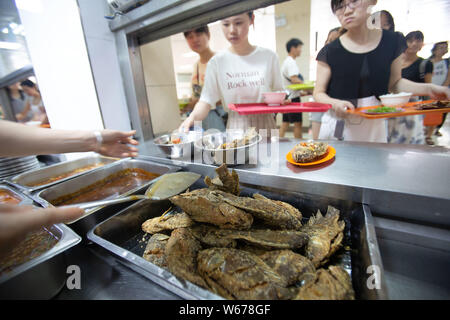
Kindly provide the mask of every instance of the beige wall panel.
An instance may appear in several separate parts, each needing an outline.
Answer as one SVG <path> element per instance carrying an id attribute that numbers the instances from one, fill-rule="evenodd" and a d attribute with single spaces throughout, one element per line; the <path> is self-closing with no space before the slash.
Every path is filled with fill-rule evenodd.
<path id="1" fill-rule="evenodd" d="M 286 46 L 286 42 L 293 38 L 299 38 L 304 43 L 302 53 L 302 55 L 296 60 L 299 67 L 300 73 L 304 76 L 305 80 L 309 80 L 310 44 L 310 24 L 311 0 L 292 0 L 288 2 L 275 5 L 275 18 L 286 22 L 286 25 L 276 26 L 276 43 L 277 53 L 280 59 L 280 66 L 287 55 Z"/>

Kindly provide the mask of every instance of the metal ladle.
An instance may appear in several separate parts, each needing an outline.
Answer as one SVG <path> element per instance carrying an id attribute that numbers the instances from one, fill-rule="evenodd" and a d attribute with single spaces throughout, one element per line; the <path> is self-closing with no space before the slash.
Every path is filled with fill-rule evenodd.
<path id="1" fill-rule="evenodd" d="M 189 172 L 177 172 L 175 173 L 169 173 L 155 179 L 153 183 L 146 191 L 144 195 L 133 195 L 121 198 L 80 203 L 67 206 L 63 206 L 64 208 L 71 207 L 75 207 L 85 209 L 101 206 L 105 206 L 115 204 L 136 200 L 145 199 L 156 201 L 164 200 L 180 193 L 188 188 L 200 178 L 200 174 Z"/>

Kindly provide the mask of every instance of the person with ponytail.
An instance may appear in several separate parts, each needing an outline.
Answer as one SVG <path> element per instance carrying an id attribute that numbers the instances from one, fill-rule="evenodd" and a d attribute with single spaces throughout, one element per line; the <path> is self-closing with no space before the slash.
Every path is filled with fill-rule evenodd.
<path id="1" fill-rule="evenodd" d="M 276 53 L 269 49 L 250 44 L 248 37 L 250 26 L 254 25 L 255 16 L 253 12 L 249 12 L 222 19 L 221 24 L 224 35 L 231 46 L 227 49 L 217 53 L 209 60 L 206 70 L 204 85 L 200 98 L 189 117 L 182 123 L 179 129 L 186 132 L 193 126 L 195 121 L 201 121 L 206 118 L 211 108 L 220 100 L 226 109 L 230 103 L 263 103 L 263 97 L 262 93 L 276 91 L 284 91 L 279 61 Z M 267 129 L 270 136 L 270 129 L 276 129 L 276 122 L 273 114 L 240 115 L 236 112 L 230 110 L 226 129 L 238 129 L 245 130 L 251 127 L 258 129 Z"/>

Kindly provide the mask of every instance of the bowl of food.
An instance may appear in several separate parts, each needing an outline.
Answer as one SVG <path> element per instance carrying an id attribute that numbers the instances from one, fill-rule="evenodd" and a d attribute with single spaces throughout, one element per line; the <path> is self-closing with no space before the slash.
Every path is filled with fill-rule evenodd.
<path id="1" fill-rule="evenodd" d="M 402 92 L 403 93 L 393 94 L 389 94 L 383 95 L 379 97 L 381 101 L 383 106 L 395 106 L 402 105 L 408 103 L 412 95 L 412 93 L 408 93 Z"/>
<path id="2" fill-rule="evenodd" d="M 156 138 L 152 141 L 169 157 L 174 159 L 181 158 L 191 152 L 192 156 L 194 149 L 193 144 L 199 137 L 197 131 L 191 131 L 187 133 L 181 133 L 166 134 Z"/>
<path id="3" fill-rule="evenodd" d="M 270 92 L 262 93 L 265 103 L 266 103 L 270 106 L 281 105 L 284 101 L 286 97 L 286 92 L 280 92 L 282 91 L 278 92 Z"/>
<path id="4" fill-rule="evenodd" d="M 200 139 L 195 142 L 194 146 L 203 153 L 203 159 L 217 165 L 221 165 L 225 163 L 228 165 L 234 165 L 254 163 L 256 164 L 257 158 L 257 144 L 262 140 L 262 136 L 258 134 L 255 128 L 251 128 L 246 131 L 240 130 L 227 130 L 227 132 L 222 132 L 214 134 L 205 135 Z"/>

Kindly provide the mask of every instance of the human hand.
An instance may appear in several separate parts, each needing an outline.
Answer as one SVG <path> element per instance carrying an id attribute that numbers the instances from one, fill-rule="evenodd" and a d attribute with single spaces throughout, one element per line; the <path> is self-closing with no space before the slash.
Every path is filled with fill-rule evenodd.
<path id="1" fill-rule="evenodd" d="M 442 86 L 434 85 L 435 84 L 430 84 L 429 86 L 428 95 L 431 99 L 442 100 L 450 100 L 450 88 Z"/>
<path id="2" fill-rule="evenodd" d="M 84 214 L 84 210 L 77 208 L 57 208 L 37 209 L 31 206 L 0 205 L 0 260 L 8 254 L 15 246 L 21 242 L 29 232 L 40 230 L 41 228 L 50 226 L 59 223 L 67 223 L 77 219 Z"/>
<path id="3" fill-rule="evenodd" d="M 347 110 L 351 110 L 355 109 L 354 105 L 351 102 L 343 100 L 338 100 L 338 101 L 332 104 L 332 108 L 335 112 L 338 117 L 343 118 L 347 115 Z"/>
<path id="4" fill-rule="evenodd" d="M 287 105 L 292 103 L 292 100 L 290 99 L 285 99 L 282 104 L 283 105 Z"/>
<path id="5" fill-rule="evenodd" d="M 16 115 L 15 113 L 16 120 L 19 121 L 23 120 L 25 117 L 22 113 L 17 113 Z"/>
<path id="6" fill-rule="evenodd" d="M 183 121 L 184 122 L 180 125 L 179 130 L 181 132 L 188 133 L 190 129 L 194 124 L 194 118 L 190 115 L 187 119 Z"/>
<path id="7" fill-rule="evenodd" d="M 117 157 L 136 157 L 138 154 L 138 149 L 129 145 L 137 145 L 140 143 L 131 137 L 137 132 L 135 130 L 127 132 L 106 129 L 101 131 L 102 139 L 103 140 L 99 148 L 93 150 L 99 153 L 106 156 Z"/>

